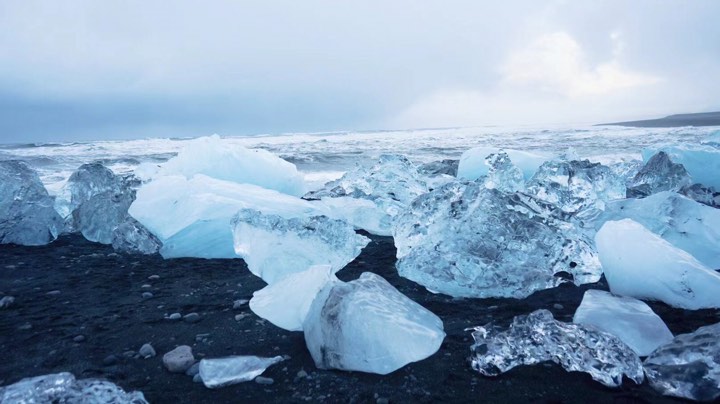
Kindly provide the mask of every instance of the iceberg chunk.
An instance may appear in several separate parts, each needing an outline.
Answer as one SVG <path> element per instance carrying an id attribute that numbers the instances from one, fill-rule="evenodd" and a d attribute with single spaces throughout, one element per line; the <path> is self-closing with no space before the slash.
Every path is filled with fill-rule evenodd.
<path id="1" fill-rule="evenodd" d="M 374 202 L 367 199 L 361 199 L 350 197 L 337 197 L 329 198 L 325 197 L 318 201 L 311 201 L 311 203 L 321 209 L 326 209 L 328 217 L 343 220 L 351 224 L 357 229 L 362 229 L 374 235 L 387 236 L 392 236 L 393 216 L 391 216 Z M 396 211 L 403 209 L 399 203 L 395 203 L 397 207 Z M 386 207 L 391 205 L 387 202 Z"/>
<path id="2" fill-rule="evenodd" d="M 124 221 L 113 230 L 112 235 L 112 246 L 117 251 L 128 253 L 149 254 L 156 254 L 162 246 L 161 241 L 151 233 L 141 224 L 131 217 L 127 216 Z"/>
<path id="3" fill-rule="evenodd" d="M 524 179 L 527 180 L 531 178 L 542 164 L 551 157 L 550 155 L 517 150 L 506 149 L 502 149 L 491 147 L 477 147 L 468 150 L 463 153 L 460 159 L 458 168 L 457 177 L 463 179 L 474 180 L 488 174 L 489 167 L 484 161 L 489 155 L 504 152 L 523 173 Z"/>
<path id="4" fill-rule="evenodd" d="M 202 359 L 199 364 L 199 374 L 205 386 L 209 388 L 218 388 L 252 380 L 264 372 L 269 367 L 283 361 L 283 357 L 279 356 L 269 358 L 253 356 L 230 356 L 230 357 L 211 359 Z"/>
<path id="5" fill-rule="evenodd" d="M 423 175 L 431 177 L 442 175 L 446 175 L 456 177 L 458 172 L 459 160 L 447 159 L 439 161 L 435 161 L 424 164 L 418 167 L 418 171 Z"/>
<path id="6" fill-rule="evenodd" d="M 370 240 L 366 237 L 355 233 L 354 228 L 348 223 L 323 216 L 315 216 L 307 218 L 292 218 L 286 219 L 279 215 L 265 214 L 255 209 L 241 209 L 233 220 L 234 252 L 245 260 L 251 272 L 271 284 L 290 274 L 305 271 L 309 266 L 327 264 L 336 272 L 357 257 Z"/>
<path id="7" fill-rule="evenodd" d="M 64 225 L 62 219 L 54 208 L 54 201 L 41 182 L 38 174 L 22 161 L 9 160 L 0 162 L 0 243 L 6 244 L 11 243 L 22 245 L 41 245 L 49 243 L 57 238 Z"/>
<path id="8" fill-rule="evenodd" d="M 283 193 L 300 197 L 305 191 L 305 184 L 302 176 L 298 171 L 295 165 L 280 158 L 265 150 L 259 149 L 248 149 L 240 145 L 230 144 L 216 135 L 190 140 L 177 156 L 171 159 L 161 167 L 157 175 L 162 176 L 170 176 L 181 175 L 189 179 L 199 173 L 216 179 L 245 184 L 251 184 Z"/>
<path id="9" fill-rule="evenodd" d="M 665 152 L 661 151 L 651 157 L 638 173 L 628 182 L 626 195 L 628 198 L 643 197 L 662 191 L 678 191 L 685 186 L 690 185 L 691 181 L 690 175 L 682 164 L 677 164 L 673 163 Z"/>
<path id="10" fill-rule="evenodd" d="M 617 387 L 622 384 L 623 374 L 639 384 L 644 380 L 642 364 L 637 354 L 616 336 L 582 325 L 565 323 L 555 320 L 548 310 L 538 310 L 530 314 L 515 317 L 508 330 L 499 331 L 487 326 L 476 328 L 472 334 L 475 341 L 471 348 L 472 354 L 472 368 L 486 376 L 496 376 L 518 366 L 535 364 L 547 361 L 552 361 L 560 365 L 567 371 L 577 371 L 589 373 L 593 379 L 609 387 Z"/>
<path id="11" fill-rule="evenodd" d="M 347 283 L 338 281 L 327 283 L 313 302 L 303 325 L 306 344 L 318 368 L 357 371 L 381 374 L 388 374 L 410 363 L 427 358 L 438 350 L 445 336 L 440 318 L 402 294 L 380 276 L 366 272 L 358 279 Z"/>
<path id="12" fill-rule="evenodd" d="M 128 209 L 135 198 L 135 191 L 128 189 L 120 192 L 110 191 L 95 195 L 88 200 L 82 203 L 72 214 L 75 229 L 79 231 L 88 240 L 105 244 L 111 244 L 113 239 L 113 233 L 116 228 L 127 219 Z"/>
<path id="13" fill-rule="evenodd" d="M 717 192 L 713 187 L 705 187 L 700 184 L 695 184 L 684 187 L 680 190 L 680 193 L 697 202 L 714 208 L 720 208 L 720 192 Z"/>
<path id="14" fill-rule="evenodd" d="M 68 206 L 68 213 L 72 213 L 76 209 L 96 195 L 108 192 L 114 193 L 118 193 L 122 192 L 123 184 L 120 178 L 115 175 L 111 170 L 99 162 L 94 162 L 81 165 L 77 170 L 72 173 L 67 182 L 62 193 L 70 193 L 70 200 Z"/>
<path id="15" fill-rule="evenodd" d="M 672 334 L 660 317 L 656 315 L 648 305 L 641 301 L 633 298 L 615 296 L 610 293 L 599 290 L 589 290 L 584 293 L 583 299 L 573 318 L 574 323 L 589 326 L 593 326 L 602 331 L 615 335 L 632 349 L 640 356 L 647 356 L 659 346 L 667 343 L 673 339 Z"/>
<path id="16" fill-rule="evenodd" d="M 498 189 L 504 192 L 514 192 L 523 190 L 525 187 L 525 183 L 522 171 L 512 163 L 507 153 L 502 152 L 489 155 L 486 159 L 486 163 L 489 167 L 487 175 L 485 179 L 485 187 L 493 189 Z"/>
<path id="17" fill-rule="evenodd" d="M 720 323 L 702 327 L 692 333 L 678 335 L 669 343 L 655 350 L 644 362 L 645 372 L 652 388 L 665 395 L 701 401 L 717 400 L 720 396 L 720 355 Z"/>
<path id="18" fill-rule="evenodd" d="M 676 146 L 670 146 L 644 149 L 642 153 L 644 161 L 647 161 L 654 155 L 661 150 L 667 153 L 671 160 L 676 163 L 682 164 L 691 176 L 694 183 L 699 183 L 706 186 L 710 186 L 720 190 L 720 149 L 707 145 L 701 146 L 678 145 Z"/>
<path id="19" fill-rule="evenodd" d="M 135 391 L 128 393 L 111 382 L 93 379 L 86 379 L 76 380 L 72 374 L 64 372 L 62 373 L 52 374 L 23 379 L 18 382 L 8 386 L 0 387 L 0 402 L 5 403 L 102 403 L 125 404 L 147 404 L 143 394 Z"/>
<path id="20" fill-rule="evenodd" d="M 535 291 L 556 286 L 562 281 L 556 274 L 563 272 L 570 273 L 577 284 L 599 281 L 601 274 L 600 265 L 590 239 L 580 233 L 573 224 L 564 221 L 557 209 L 521 193 L 503 193 L 495 189 L 488 189 L 480 182 L 449 184 L 417 198 L 406 212 L 397 219 L 394 236 L 397 249 L 397 268 L 400 275 L 416 282 L 433 291 L 461 297 L 526 297 Z"/>
<path id="21" fill-rule="evenodd" d="M 659 300 L 673 306 L 693 310 L 703 308 L 720 308 L 720 274 L 707 268 L 686 252 L 674 246 L 633 220 L 624 219 L 619 221 L 608 221 L 598 232 L 595 239 L 601 263 L 611 291 L 616 294 L 643 299 Z"/>

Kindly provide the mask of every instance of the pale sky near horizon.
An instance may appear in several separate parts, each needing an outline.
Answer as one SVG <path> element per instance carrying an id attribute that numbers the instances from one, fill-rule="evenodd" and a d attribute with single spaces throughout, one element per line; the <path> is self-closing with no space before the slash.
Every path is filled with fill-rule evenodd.
<path id="1" fill-rule="evenodd" d="M 0 143 L 204 135 L 215 133 L 227 136 L 266 133 L 490 125 L 594 123 L 658 117 L 674 113 L 714 111 L 720 108 L 720 0 L 662 1 L 509 0 L 501 2 L 479 1 L 377 1 L 201 1 L 114 0 L 22 1 L 0 0 Z"/>

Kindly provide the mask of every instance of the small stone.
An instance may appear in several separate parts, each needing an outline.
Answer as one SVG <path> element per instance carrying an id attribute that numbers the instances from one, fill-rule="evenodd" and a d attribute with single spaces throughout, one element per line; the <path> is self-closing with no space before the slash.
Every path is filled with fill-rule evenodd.
<path id="1" fill-rule="evenodd" d="M 1 299 L 0 300 L 0 309 L 2 309 L 10 307 L 15 302 L 15 298 L 12 296 L 5 296 Z"/>
<path id="2" fill-rule="evenodd" d="M 240 321 L 249 316 L 249 314 L 247 313 L 242 313 L 234 316 L 234 317 L 236 321 Z"/>
<path id="3" fill-rule="evenodd" d="M 553 308 L 559 310 L 565 309 L 564 308 L 564 306 L 562 304 L 556 303 L 554 305 L 553 303 Z"/>
<path id="4" fill-rule="evenodd" d="M 256 383 L 264 385 L 270 385 L 274 383 L 274 379 L 261 376 L 259 376 L 254 379 Z"/>
<path id="5" fill-rule="evenodd" d="M 33 327 L 32 326 L 30 323 L 26 323 L 21 325 L 17 328 L 20 330 L 29 330 Z"/>
<path id="6" fill-rule="evenodd" d="M 209 338 L 211 334 L 207 333 L 203 333 L 205 334 L 197 334 L 195 338 L 196 343 L 197 342 L 201 342 L 205 341 Z"/>
<path id="7" fill-rule="evenodd" d="M 83 335 L 78 335 L 73 338 L 73 340 L 74 342 L 79 343 L 84 342 L 86 339 L 87 338 Z"/>
<path id="8" fill-rule="evenodd" d="M 240 300 L 235 300 L 233 303 L 233 309 L 240 309 L 246 305 L 248 304 L 249 300 L 245 299 L 238 299 Z"/>
<path id="9" fill-rule="evenodd" d="M 147 278 L 150 280 L 156 280 L 160 279 L 159 275 L 152 275 Z"/>
<path id="10" fill-rule="evenodd" d="M 376 404 L 389 404 L 389 399 L 382 397 L 378 398 L 377 397 Z"/>
<path id="11" fill-rule="evenodd" d="M 184 373 L 195 363 L 195 359 L 192 353 L 192 348 L 186 345 L 182 345 L 163 355 L 163 364 L 171 373 Z"/>
<path id="12" fill-rule="evenodd" d="M 51 296 L 56 296 L 61 294 L 61 291 L 59 290 L 54 290 L 46 293 L 46 295 Z"/>
<path id="13" fill-rule="evenodd" d="M 308 374 L 303 368 L 302 370 L 298 371 L 296 376 L 299 378 L 305 378 L 309 375 Z"/>
<path id="14" fill-rule="evenodd" d="M 201 383 L 203 382 L 201 377 L 199 373 L 198 373 L 193 376 L 193 382 L 197 383 Z"/>
<path id="15" fill-rule="evenodd" d="M 183 320 L 189 323 L 196 323 L 200 321 L 201 319 L 199 314 L 194 312 L 193 313 L 185 314 L 187 315 L 183 316 Z"/>
<path id="16" fill-rule="evenodd" d="M 144 284 L 140 287 L 143 288 L 150 288 L 153 287 L 149 284 Z"/>
<path id="17" fill-rule="evenodd" d="M 113 355 L 109 355 L 103 359 L 103 366 L 111 366 L 117 364 L 119 359 L 118 358 L 117 356 Z"/>
<path id="18" fill-rule="evenodd" d="M 136 352 L 131 350 L 130 350 L 123 352 L 122 356 L 123 356 L 130 359 L 136 357 Z"/>
<path id="19" fill-rule="evenodd" d="M 170 320 L 178 320 L 182 318 L 182 316 L 181 314 L 176 312 L 171 314 L 167 317 Z"/>
<path id="20" fill-rule="evenodd" d="M 139 351 L 140 356 L 146 359 L 156 356 L 156 352 L 150 343 L 143 344 Z"/>
<path id="21" fill-rule="evenodd" d="M 199 372 L 199 362 L 198 362 L 194 364 L 184 373 L 189 376 L 194 376 L 198 374 Z"/>
<path id="22" fill-rule="evenodd" d="M 145 299 L 149 299 L 155 296 L 152 293 L 148 292 L 144 292 L 143 291 L 142 296 Z"/>

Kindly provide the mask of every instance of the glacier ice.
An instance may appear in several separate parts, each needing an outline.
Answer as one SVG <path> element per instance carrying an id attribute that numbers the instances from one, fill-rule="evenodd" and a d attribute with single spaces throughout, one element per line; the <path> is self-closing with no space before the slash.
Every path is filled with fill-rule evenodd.
<path id="1" fill-rule="evenodd" d="M 318 293 L 327 283 L 336 280 L 332 266 L 328 265 L 315 265 L 301 272 L 293 273 L 274 283 L 254 293 L 249 302 L 249 307 L 256 315 L 269 321 L 279 327 L 291 331 L 302 331 L 303 322 L 309 312 L 310 306 Z"/>
<path id="2" fill-rule="evenodd" d="M 289 274 L 305 271 L 309 266 L 327 264 L 336 272 L 357 257 L 370 240 L 366 237 L 355 233 L 354 228 L 346 222 L 329 218 L 325 216 L 315 216 L 303 218 L 284 218 L 280 215 L 266 214 L 254 209 L 241 209 L 233 219 L 233 236 L 235 253 L 244 259 L 250 271 L 271 285 Z"/>
<path id="3" fill-rule="evenodd" d="M 530 179 L 542 164 L 551 157 L 550 155 L 510 149 L 503 149 L 492 147 L 478 147 L 467 150 L 463 153 L 460 159 L 457 173 L 457 177 L 463 179 L 474 180 L 488 174 L 489 166 L 485 163 L 486 159 L 489 155 L 504 152 L 522 172 L 525 180 Z"/>
<path id="4" fill-rule="evenodd" d="M 516 166 L 512 162 L 507 153 L 502 152 L 490 154 L 485 161 L 489 168 L 484 183 L 487 188 L 497 189 L 506 192 L 514 192 L 523 190 L 525 187 L 525 182 L 522 171 Z"/>
<path id="5" fill-rule="evenodd" d="M 651 157 L 635 176 L 628 182 L 626 195 L 628 198 L 643 197 L 662 191 L 678 191 L 684 187 L 690 185 L 691 181 L 690 175 L 682 164 L 673 163 L 668 155 L 665 152 L 661 151 Z"/>
<path id="6" fill-rule="evenodd" d="M 720 208 L 720 193 L 711 187 L 705 187 L 700 184 L 695 184 L 684 187 L 680 190 L 680 193 L 693 200 L 702 204 L 715 208 Z"/>
<path id="7" fill-rule="evenodd" d="M 157 253 L 162 246 L 162 242 L 145 228 L 144 226 L 128 215 L 123 222 L 113 229 L 111 244 L 116 251 L 128 253 L 151 254 Z"/>
<path id="8" fill-rule="evenodd" d="M 81 165 L 78 169 L 71 174 L 64 188 L 63 193 L 69 193 L 69 203 L 67 207 L 68 215 L 76 209 L 96 195 L 108 192 L 113 193 L 120 193 L 124 190 L 122 180 L 100 162 L 94 162 Z"/>
<path id="9" fill-rule="evenodd" d="M 350 197 L 325 197 L 320 200 L 311 201 L 311 203 L 319 209 L 324 210 L 329 217 L 345 221 L 352 225 L 358 229 L 362 229 L 374 235 L 387 236 L 392 236 L 393 217 L 383 210 L 373 201 L 366 199 L 361 199 Z M 393 202 L 397 209 L 392 212 L 400 212 L 403 208 L 400 203 Z M 390 202 L 386 202 L 385 207 L 390 206 Z"/>
<path id="10" fill-rule="evenodd" d="M 63 220 L 54 208 L 54 201 L 41 182 L 38 174 L 22 161 L 9 160 L 0 162 L 0 243 L 6 244 L 10 243 L 24 245 L 43 245 L 55 240 L 64 227 Z"/>
<path id="11" fill-rule="evenodd" d="M 593 379 L 609 387 L 616 387 L 622 384 L 623 374 L 639 384 L 644 380 L 642 364 L 637 354 L 616 336 L 598 330 L 592 327 L 556 321 L 549 311 L 541 309 L 527 315 L 516 316 L 508 329 L 501 331 L 490 326 L 476 327 L 472 335 L 475 341 L 471 348 L 472 354 L 472 368 L 486 376 L 496 376 L 518 366 L 535 364 L 547 361 L 552 361 L 560 365 L 567 371 L 577 371 L 589 373 Z"/>
<path id="12" fill-rule="evenodd" d="M 587 290 L 580 305 L 575 312 L 573 319 L 574 323 L 589 326 L 593 326 L 602 331 L 615 335 L 632 349 L 640 356 L 647 356 L 659 346 L 667 343 L 673 339 L 673 335 L 660 317 L 654 313 L 650 307 L 642 301 L 629 297 L 616 296 L 608 292 L 597 290 Z"/>
<path id="13" fill-rule="evenodd" d="M 644 362 L 645 373 L 650 384 L 657 391 L 665 395 L 701 401 L 717 400 L 720 396 L 720 323 L 702 327 L 691 333 L 678 335 L 670 342 L 654 351 Z"/>
<path id="14" fill-rule="evenodd" d="M 283 361 L 283 357 L 279 356 L 269 358 L 265 357 L 249 356 L 232 356 L 228 357 L 211 359 L 202 359 L 199 363 L 199 374 L 204 385 L 209 388 L 218 388 L 238 383 L 249 381 L 260 375 L 269 367 Z"/>
<path id="15" fill-rule="evenodd" d="M 298 171 L 295 165 L 280 158 L 270 152 L 260 149 L 248 149 L 240 145 L 230 144 L 216 135 L 189 140 L 179 154 L 162 165 L 157 176 L 170 176 L 181 175 L 189 179 L 199 173 L 216 179 L 245 184 L 251 184 L 283 193 L 296 196 L 303 195 L 306 187 L 302 176 Z"/>
<path id="16" fill-rule="evenodd" d="M 668 191 L 664 191 L 642 199 L 629 199 L 611 202 L 606 207 L 606 211 L 596 219 L 595 229 L 599 229 L 605 221 L 612 220 L 630 219 L 639 223 L 675 246 L 689 253 L 698 260 L 712 269 L 720 269 L 720 210 L 708 207 L 676 193 Z"/>
<path id="17" fill-rule="evenodd" d="M 336 281 L 327 283 L 314 300 L 303 325 L 306 344 L 318 368 L 388 374 L 410 363 L 427 358 L 438 350 L 445 336 L 440 318 L 402 294 L 384 279 L 376 274 L 365 272 L 356 280 L 349 282 Z"/>
<path id="18" fill-rule="evenodd" d="M 147 404 L 143 394 L 136 391 L 126 392 L 111 382 L 94 379 L 82 379 L 78 380 L 70 373 L 64 372 L 28 378 L 23 379 L 11 385 L 0 387 L 0 402 L 5 403 L 58 403 L 79 404 L 102 403 L 125 404 Z"/>
<path id="19" fill-rule="evenodd" d="M 458 183 L 449 184 L 417 198 L 406 212 L 397 219 L 394 235 L 398 260 L 396 264 L 399 274 L 424 286 L 429 290 L 459 297 L 526 297 L 535 291 L 556 286 L 560 283 L 559 272 L 566 272 L 572 275 L 576 284 L 599 281 L 601 274 L 600 265 L 590 239 L 583 235 L 553 207 L 521 193 L 504 193 L 494 189 L 488 189 L 480 182 Z"/>
<path id="20" fill-rule="evenodd" d="M 644 160 L 647 161 L 659 151 L 665 151 L 672 161 L 683 165 L 690 175 L 693 182 L 720 189 L 720 149 L 707 145 L 675 145 L 643 149 L 642 153 Z"/>
<path id="21" fill-rule="evenodd" d="M 72 215 L 75 229 L 79 231 L 87 240 L 104 244 L 111 244 L 113 239 L 113 232 L 117 226 L 124 222 L 127 217 L 127 212 L 135 197 L 133 190 L 128 189 L 120 192 L 109 191 L 94 195 L 73 211 Z"/>
<path id="22" fill-rule="evenodd" d="M 595 239 L 599 256 L 610 290 L 615 294 L 643 299 L 660 300 L 672 306 L 693 310 L 703 308 L 720 308 L 720 274 L 706 267 L 686 252 L 676 247 L 631 219 L 624 219 L 619 221 L 610 221 L 605 223 L 596 235 Z"/>
<path id="23" fill-rule="evenodd" d="M 425 176 L 432 177 L 442 175 L 446 175 L 456 177 L 458 172 L 459 160 L 447 159 L 437 161 L 433 161 L 422 165 L 418 167 L 418 172 Z"/>

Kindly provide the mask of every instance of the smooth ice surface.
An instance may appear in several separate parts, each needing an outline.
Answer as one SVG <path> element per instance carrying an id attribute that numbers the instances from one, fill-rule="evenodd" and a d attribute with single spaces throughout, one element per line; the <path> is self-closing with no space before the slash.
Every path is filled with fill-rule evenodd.
<path id="1" fill-rule="evenodd" d="M 368 199 L 362 199 L 350 197 L 325 197 L 318 201 L 311 201 L 313 205 L 317 206 L 321 209 L 326 209 L 328 216 L 334 218 L 343 220 L 351 224 L 356 228 L 365 230 L 371 234 L 383 236 L 392 236 L 393 215 L 391 216 L 373 201 Z M 397 202 L 396 206 L 401 206 Z"/>
<path id="2" fill-rule="evenodd" d="M 254 209 L 241 209 L 233 219 L 233 236 L 235 253 L 244 259 L 251 272 L 271 284 L 291 274 L 304 271 L 310 266 L 328 264 L 335 273 L 357 257 L 370 240 L 366 237 L 356 234 L 354 228 L 346 222 L 329 218 L 325 216 L 315 216 L 304 218 L 284 218 L 278 215 L 266 214 Z"/>
<path id="3" fill-rule="evenodd" d="M 54 201 L 41 182 L 36 172 L 23 162 L 10 160 L 11 161 L 0 161 L 0 243 L 6 244 L 11 243 L 23 245 L 42 245 L 53 241 L 63 229 L 63 221 L 54 208 Z"/>
<path id="4" fill-rule="evenodd" d="M 522 171 L 516 166 L 512 162 L 507 153 L 502 152 L 489 155 L 484 162 L 489 166 L 487 175 L 484 183 L 487 188 L 498 189 L 504 192 L 514 192 L 523 190 L 525 187 L 525 182 Z"/>
<path id="5" fill-rule="evenodd" d="M 599 290 L 589 290 L 584 293 L 583 299 L 573 318 L 573 323 L 593 326 L 603 331 L 617 336 L 640 356 L 647 356 L 659 346 L 669 342 L 673 339 L 673 335 L 660 317 L 656 315 L 648 305 L 641 301 L 633 298 L 616 296 L 610 293 Z"/>
<path id="6" fill-rule="evenodd" d="M 417 198 L 406 212 L 397 219 L 394 235 L 398 261 L 396 265 L 400 275 L 421 284 L 432 291 L 463 297 L 509 297 L 524 298 L 535 291 L 556 286 L 562 281 L 556 274 L 563 271 L 572 274 L 576 284 L 598 281 L 602 272 L 590 239 L 580 234 L 573 224 L 563 220 L 557 209 L 520 193 L 504 193 L 494 189 L 488 189 L 480 182 L 449 184 Z"/>
<path id="7" fill-rule="evenodd" d="M 668 155 L 665 152 L 661 151 L 651 157 L 635 176 L 627 183 L 627 197 L 644 197 L 662 191 L 678 191 L 684 187 L 691 184 L 691 178 L 684 166 L 680 164 L 673 163 Z"/>
<path id="8" fill-rule="evenodd" d="M 660 393 L 666 395 L 701 401 L 717 400 L 720 396 L 720 323 L 702 327 L 691 333 L 678 335 L 669 343 L 657 349 L 644 362 L 645 371 L 651 386 Z"/>
<path id="9" fill-rule="evenodd" d="M 269 321 L 279 327 L 291 331 L 302 331 L 303 323 L 316 296 L 327 283 L 336 280 L 332 266 L 328 265 L 315 265 L 304 271 L 292 274 L 254 293 L 249 303 L 249 307 L 256 315 Z"/>
<path id="10" fill-rule="evenodd" d="M 96 195 L 108 192 L 118 193 L 122 191 L 122 180 L 117 176 L 108 168 L 99 162 L 94 162 L 81 165 L 77 170 L 73 172 L 58 199 L 59 201 L 55 206 L 60 206 L 59 210 L 64 217 L 68 216 L 76 209 Z M 64 198 L 70 198 L 65 207 L 60 202 Z"/>
<path id="11" fill-rule="evenodd" d="M 616 294 L 642 299 L 659 300 L 672 306 L 686 309 L 715 308 L 720 307 L 720 274 L 706 267 L 686 252 L 674 246 L 640 224 L 629 219 L 625 219 L 618 221 L 610 221 L 604 224 L 595 237 L 598 252 L 607 281 L 611 291 Z"/>
<path id="12" fill-rule="evenodd" d="M 494 147 L 477 147 L 465 151 L 460 158 L 457 175 L 458 178 L 474 180 L 482 176 L 487 175 L 490 167 L 484 162 L 489 155 L 502 152 L 506 153 L 512 161 L 522 172 L 525 180 L 530 179 L 543 162 L 551 158 L 550 154 L 544 153 L 523 151 L 521 150 L 503 149 Z"/>
<path id="13" fill-rule="evenodd" d="M 298 172 L 296 166 L 263 149 L 249 149 L 239 145 L 230 144 L 216 135 L 208 137 L 202 137 L 189 141 L 176 157 L 172 158 L 160 168 L 158 175 L 162 176 L 173 175 L 181 175 L 189 179 L 198 174 L 202 174 L 212 178 L 244 184 L 252 184 L 290 195 L 301 196 L 305 191 L 305 186 L 302 175 Z"/>
<path id="14" fill-rule="evenodd" d="M 680 145 L 666 146 L 654 148 L 647 148 L 642 151 L 643 158 L 646 162 L 659 151 L 663 151 L 667 153 L 671 160 L 676 163 L 682 164 L 689 173 L 694 183 L 699 183 L 706 186 L 711 186 L 720 190 L 720 148 L 713 147 L 709 145 L 697 145 L 689 144 L 687 145 Z"/>
<path id="15" fill-rule="evenodd" d="M 472 355 L 472 368 L 486 376 L 496 376 L 518 366 L 535 364 L 547 361 L 552 361 L 560 365 L 567 371 L 577 371 L 589 373 L 593 379 L 609 387 L 616 387 L 622 384 L 623 374 L 639 384 L 644 380 L 642 364 L 637 354 L 617 337 L 590 327 L 557 321 L 549 311 L 540 309 L 530 314 L 515 317 L 508 330 L 499 331 L 489 327 L 477 327 L 473 333 L 475 344 L 471 347 Z"/>
<path id="16" fill-rule="evenodd" d="M 631 199 L 616 201 L 608 204 L 605 211 L 596 222 L 597 230 L 606 221 L 611 220 L 632 219 L 675 246 L 689 253 L 698 260 L 712 269 L 720 269 L 720 210 L 699 203 L 673 192 L 666 191 L 655 194 L 643 199 Z"/>
<path id="17" fill-rule="evenodd" d="M 151 254 L 157 253 L 162 246 L 160 240 L 151 233 L 134 218 L 127 216 L 124 221 L 113 230 L 111 244 L 116 251 L 128 253 Z"/>
<path id="18" fill-rule="evenodd" d="M 73 212 L 74 227 L 88 240 L 105 244 L 111 244 L 113 240 L 113 233 L 116 228 L 125 221 L 128 215 L 128 210 L 134 199 L 134 190 L 127 189 L 119 192 L 110 191 L 95 195 L 83 203 L 76 209 Z"/>
<path id="19" fill-rule="evenodd" d="M 105 403 L 120 404 L 148 404 L 142 393 L 135 391 L 128 393 L 111 382 L 93 379 L 84 379 L 78 380 L 70 373 L 65 372 L 22 379 L 18 382 L 8 386 L 0 387 L 0 403 L 52 403 L 85 404 Z"/>
<path id="20" fill-rule="evenodd" d="M 365 272 L 356 280 L 347 283 L 338 281 L 327 283 L 313 302 L 303 325 L 306 344 L 318 368 L 357 371 L 381 374 L 388 374 L 410 363 L 427 358 L 438 350 L 445 336 L 440 318 L 399 292 L 383 278 L 372 273 Z"/>
<path id="21" fill-rule="evenodd" d="M 209 388 L 218 388 L 242 382 L 250 381 L 264 372 L 267 368 L 284 360 L 281 356 L 268 358 L 253 356 L 230 356 L 230 357 L 211 359 L 202 359 L 199 364 L 199 374 L 205 386 Z"/>

